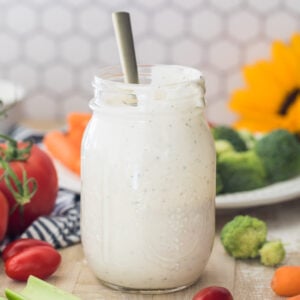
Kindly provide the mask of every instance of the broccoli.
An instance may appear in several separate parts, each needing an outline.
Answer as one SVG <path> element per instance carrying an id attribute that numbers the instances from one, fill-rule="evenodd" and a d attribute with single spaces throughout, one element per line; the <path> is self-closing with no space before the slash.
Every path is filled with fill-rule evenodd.
<path id="1" fill-rule="evenodd" d="M 266 176 L 264 167 L 261 161 L 254 151 L 250 150 L 242 152 L 225 152 L 218 156 L 217 163 L 217 170 L 221 177 L 223 184 L 223 192 L 228 193 L 251 190 L 262 187 L 266 185 Z"/>
<path id="2" fill-rule="evenodd" d="M 220 194 L 222 192 L 223 188 L 223 184 L 222 179 L 219 173 L 217 171 L 216 176 L 216 194 Z"/>
<path id="3" fill-rule="evenodd" d="M 256 140 L 255 136 L 249 131 L 245 129 L 241 130 L 239 130 L 238 133 L 240 136 L 244 141 L 247 147 L 247 149 L 251 149 L 255 146 Z"/>
<path id="4" fill-rule="evenodd" d="M 225 225 L 221 231 L 221 241 L 226 251 L 232 256 L 236 258 L 254 258 L 259 256 L 259 250 L 266 240 L 267 232 L 267 227 L 265 222 L 256 218 L 246 215 L 239 215 Z"/>
<path id="5" fill-rule="evenodd" d="M 262 160 L 266 170 L 267 177 L 270 183 L 281 181 L 288 179 L 300 173 L 300 144 L 295 136 L 291 133 L 282 129 L 278 129 L 280 130 L 275 130 L 259 139 L 255 145 L 254 149 L 257 154 Z"/>
<path id="6" fill-rule="evenodd" d="M 238 151 L 246 151 L 247 149 L 246 143 L 244 141 L 238 133 L 237 131 L 236 131 L 232 128 L 225 126 L 220 126 L 222 125 L 211 128 L 212 134 L 215 140 L 226 140 L 231 143 L 235 150 Z"/>
<path id="7" fill-rule="evenodd" d="M 226 152 L 230 152 L 235 150 L 234 149 L 233 147 L 228 141 L 224 140 L 217 140 L 215 141 L 215 145 L 216 153 L 217 157 L 222 154 Z M 223 189 L 223 181 L 220 174 L 219 173 L 217 169 L 216 178 L 216 193 L 217 195 L 222 193 Z"/>
<path id="8" fill-rule="evenodd" d="M 261 263 L 266 266 L 275 266 L 282 262 L 285 257 L 285 250 L 283 245 L 281 241 L 269 241 L 271 242 L 266 242 L 259 251 Z"/>
<path id="9" fill-rule="evenodd" d="M 215 147 L 217 156 L 218 156 L 223 153 L 230 151 L 234 151 L 234 149 L 231 143 L 226 140 L 216 140 L 215 143 Z"/>

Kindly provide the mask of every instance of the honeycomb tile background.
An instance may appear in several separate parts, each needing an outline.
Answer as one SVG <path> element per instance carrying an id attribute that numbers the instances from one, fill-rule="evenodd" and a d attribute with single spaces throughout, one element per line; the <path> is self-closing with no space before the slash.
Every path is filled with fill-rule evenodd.
<path id="1" fill-rule="evenodd" d="M 207 89 L 207 97 L 209 105 L 208 113 L 212 115 L 223 107 L 234 89 L 242 85 L 241 66 L 269 56 L 271 42 L 275 39 L 288 40 L 293 33 L 300 30 L 300 0 L 294 0 L 159 0 L 63 0 L 59 1 L 41 0 L 0 0 L 0 77 L 12 80 L 23 85 L 28 92 L 24 106 L 24 117 L 34 119 L 57 119 L 64 118 L 67 112 L 75 110 L 88 111 L 88 102 L 92 95 L 91 80 L 99 68 L 119 63 L 116 44 L 111 21 L 111 12 L 118 10 L 125 10 L 131 13 L 132 23 L 135 39 L 138 63 L 167 63 L 187 65 L 201 69 L 206 77 Z"/>

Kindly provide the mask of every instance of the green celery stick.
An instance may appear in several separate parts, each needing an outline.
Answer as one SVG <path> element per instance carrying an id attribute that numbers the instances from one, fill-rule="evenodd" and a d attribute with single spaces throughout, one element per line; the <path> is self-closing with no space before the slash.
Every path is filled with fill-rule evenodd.
<path id="1" fill-rule="evenodd" d="M 27 284 L 23 291 L 20 293 L 15 292 L 9 289 L 5 289 L 5 294 L 7 299 L 0 297 L 0 300 L 55 300 L 81 300 L 80 298 L 75 296 L 60 289 L 34 276 L 30 276 L 28 279 Z"/>
<path id="2" fill-rule="evenodd" d="M 5 294 L 8 300 L 30 300 L 30 299 L 24 296 L 23 295 L 13 291 L 7 288 L 5 290 Z M 5 298 L 0 298 L 0 299 L 4 299 Z"/>
<path id="3" fill-rule="evenodd" d="M 25 288 L 21 293 L 22 296 L 25 296 L 25 298 L 17 298 L 11 300 L 68 300 L 81 300 L 80 298 L 64 291 L 36 277 L 32 276 L 31 275 L 28 279 L 27 284 Z"/>

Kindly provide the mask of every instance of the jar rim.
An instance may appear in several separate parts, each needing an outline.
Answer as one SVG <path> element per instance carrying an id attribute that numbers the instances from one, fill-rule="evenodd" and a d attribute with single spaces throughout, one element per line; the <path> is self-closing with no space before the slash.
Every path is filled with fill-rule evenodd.
<path id="1" fill-rule="evenodd" d="M 187 77 L 185 80 L 180 80 L 170 83 L 166 83 L 160 84 L 160 87 L 170 88 L 173 86 L 184 85 L 190 83 L 203 83 L 204 87 L 204 79 L 202 72 L 195 68 L 180 65 L 156 64 L 138 64 L 138 72 L 140 79 L 146 80 L 148 78 L 149 82 L 133 83 L 124 83 L 124 74 L 122 70 L 120 65 L 116 65 L 105 67 L 100 69 L 97 75 L 94 76 L 93 86 L 97 88 L 101 86 L 112 86 L 127 90 L 139 90 L 151 87 L 153 85 L 150 80 L 151 72 L 154 68 L 174 69 L 180 70 L 186 73 Z M 205 94 L 205 87 L 202 93 Z"/>
<path id="2" fill-rule="evenodd" d="M 155 65 L 138 65 L 139 78 L 140 83 L 128 83 L 124 82 L 124 75 L 120 66 L 113 66 L 104 68 L 100 70 L 99 77 L 95 76 L 93 84 L 94 90 L 94 104 L 98 106 L 104 103 L 115 107 L 118 105 L 127 105 L 142 110 L 149 109 L 156 106 L 163 110 L 167 105 L 171 106 L 175 103 L 181 107 L 188 105 L 194 105 L 200 107 L 206 107 L 205 92 L 205 82 L 201 72 L 194 68 L 177 65 L 169 65 L 157 64 Z"/>

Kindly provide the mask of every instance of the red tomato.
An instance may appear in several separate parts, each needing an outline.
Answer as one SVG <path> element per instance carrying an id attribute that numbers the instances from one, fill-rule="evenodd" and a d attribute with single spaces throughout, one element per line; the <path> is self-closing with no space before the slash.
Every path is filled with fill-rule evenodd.
<path id="1" fill-rule="evenodd" d="M 9 214 L 9 210 L 8 203 L 6 198 L 2 192 L 0 192 L 0 242 L 2 241 L 5 236 L 7 230 L 7 226 Z"/>
<path id="2" fill-rule="evenodd" d="M 28 248 L 21 252 L 13 256 L 6 260 L 5 265 L 5 271 L 7 275 L 11 278 L 15 280 L 22 281 L 26 281 L 30 275 L 36 276 L 41 279 L 45 279 L 54 273 L 57 269 L 60 264 L 61 260 L 61 256 L 58 251 L 51 247 L 45 246 L 33 246 L 35 247 Z"/>
<path id="3" fill-rule="evenodd" d="M 45 246 L 52 247 L 52 245 L 50 243 L 43 241 L 35 239 L 31 239 L 28 238 L 24 239 L 18 239 L 8 244 L 4 249 L 2 253 L 2 257 L 3 261 L 5 261 L 11 257 L 19 253 L 28 248 L 30 248 L 36 246 Z"/>
<path id="4" fill-rule="evenodd" d="M 212 287 L 208 287 L 201 290 L 191 299 L 194 300 L 233 300 L 233 296 L 231 294 L 226 288 L 222 287 L 214 286 L 210 286 Z"/>
<path id="5" fill-rule="evenodd" d="M 23 205 L 23 208 L 17 207 L 9 217 L 8 232 L 11 236 L 15 236 L 21 233 L 36 219 L 40 216 L 50 214 L 54 207 L 58 189 L 58 182 L 56 170 L 50 157 L 42 150 L 37 146 L 33 144 L 29 157 L 26 161 L 10 161 L 9 165 L 22 183 L 23 181 L 22 177 L 25 169 L 27 178 L 35 178 L 37 185 L 37 191 L 30 200 L 30 202 Z M 16 200 L 12 193 L 9 189 L 4 179 L 0 180 L 0 190 L 3 192 L 7 199 L 9 204 L 10 210 L 14 209 L 16 205 Z M 17 147 L 21 149 L 25 147 L 26 143 L 19 143 Z M 33 189 L 33 182 L 28 183 L 30 189 Z M 3 175 L 4 169 L 0 168 L 0 177 Z M 5 149 L 7 145 L 0 145 L 1 147 Z M 12 183 L 12 184 L 15 189 L 16 185 Z"/>

